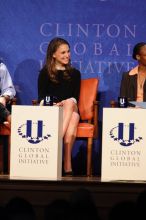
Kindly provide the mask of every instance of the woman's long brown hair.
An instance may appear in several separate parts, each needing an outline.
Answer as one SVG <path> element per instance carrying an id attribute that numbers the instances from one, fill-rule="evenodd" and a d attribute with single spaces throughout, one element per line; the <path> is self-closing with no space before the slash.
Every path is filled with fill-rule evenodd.
<path id="1" fill-rule="evenodd" d="M 65 44 L 69 46 L 70 49 L 70 46 L 68 42 L 64 39 L 60 38 L 55 38 L 51 40 L 48 46 L 46 58 L 46 66 L 49 76 L 50 80 L 54 82 L 58 83 L 58 81 L 56 75 L 57 71 L 55 67 L 55 58 L 53 56 L 54 53 L 56 52 L 60 45 Z M 66 66 L 65 64 L 64 78 L 69 79 L 70 79 L 70 78 L 69 74 L 72 69 L 70 61 Z"/>

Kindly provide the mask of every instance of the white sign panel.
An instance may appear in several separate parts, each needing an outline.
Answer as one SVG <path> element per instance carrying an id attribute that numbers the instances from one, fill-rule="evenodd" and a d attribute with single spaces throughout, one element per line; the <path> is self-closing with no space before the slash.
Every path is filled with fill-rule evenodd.
<path id="1" fill-rule="evenodd" d="M 12 108 L 12 116 L 11 139 L 10 162 L 10 179 L 35 179 L 42 180 L 40 179 L 49 180 L 54 180 L 61 179 L 62 173 L 62 108 L 55 106 L 18 106 L 13 105 Z"/>
<path id="2" fill-rule="evenodd" d="M 101 179 L 102 181 L 125 180 L 134 180 L 142 181 L 146 180 L 146 121 L 145 123 L 146 117 L 146 109 L 132 108 L 103 108 L 103 122 L 102 145 L 102 160 Z"/>

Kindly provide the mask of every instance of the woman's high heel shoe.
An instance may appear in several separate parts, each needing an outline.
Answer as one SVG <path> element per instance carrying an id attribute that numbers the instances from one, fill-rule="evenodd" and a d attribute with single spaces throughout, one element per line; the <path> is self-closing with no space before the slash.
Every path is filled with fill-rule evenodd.
<path id="1" fill-rule="evenodd" d="M 73 171 L 69 171 L 65 172 L 64 170 L 64 175 L 62 176 L 68 177 L 72 177 L 73 175 Z"/>

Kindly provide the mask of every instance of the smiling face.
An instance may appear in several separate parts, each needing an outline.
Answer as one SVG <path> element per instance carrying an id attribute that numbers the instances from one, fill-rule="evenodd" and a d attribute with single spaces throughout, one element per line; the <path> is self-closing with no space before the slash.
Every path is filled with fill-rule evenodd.
<path id="1" fill-rule="evenodd" d="M 64 67 L 66 65 L 70 62 L 70 49 L 68 45 L 66 44 L 61 44 L 57 49 L 55 53 L 54 52 L 53 57 L 55 60 L 56 66 L 60 67 Z"/>

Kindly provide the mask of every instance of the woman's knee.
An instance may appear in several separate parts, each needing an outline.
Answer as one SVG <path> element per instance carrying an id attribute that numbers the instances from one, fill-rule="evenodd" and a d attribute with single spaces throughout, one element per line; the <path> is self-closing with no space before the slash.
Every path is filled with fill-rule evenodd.
<path id="1" fill-rule="evenodd" d="M 64 107 L 69 109 L 74 110 L 74 109 L 76 105 L 76 103 L 74 103 L 72 99 L 66 99 L 64 103 Z"/>
<path id="2" fill-rule="evenodd" d="M 79 113 L 77 112 L 73 112 L 72 117 L 72 119 L 73 121 L 78 123 L 80 119 Z"/>

